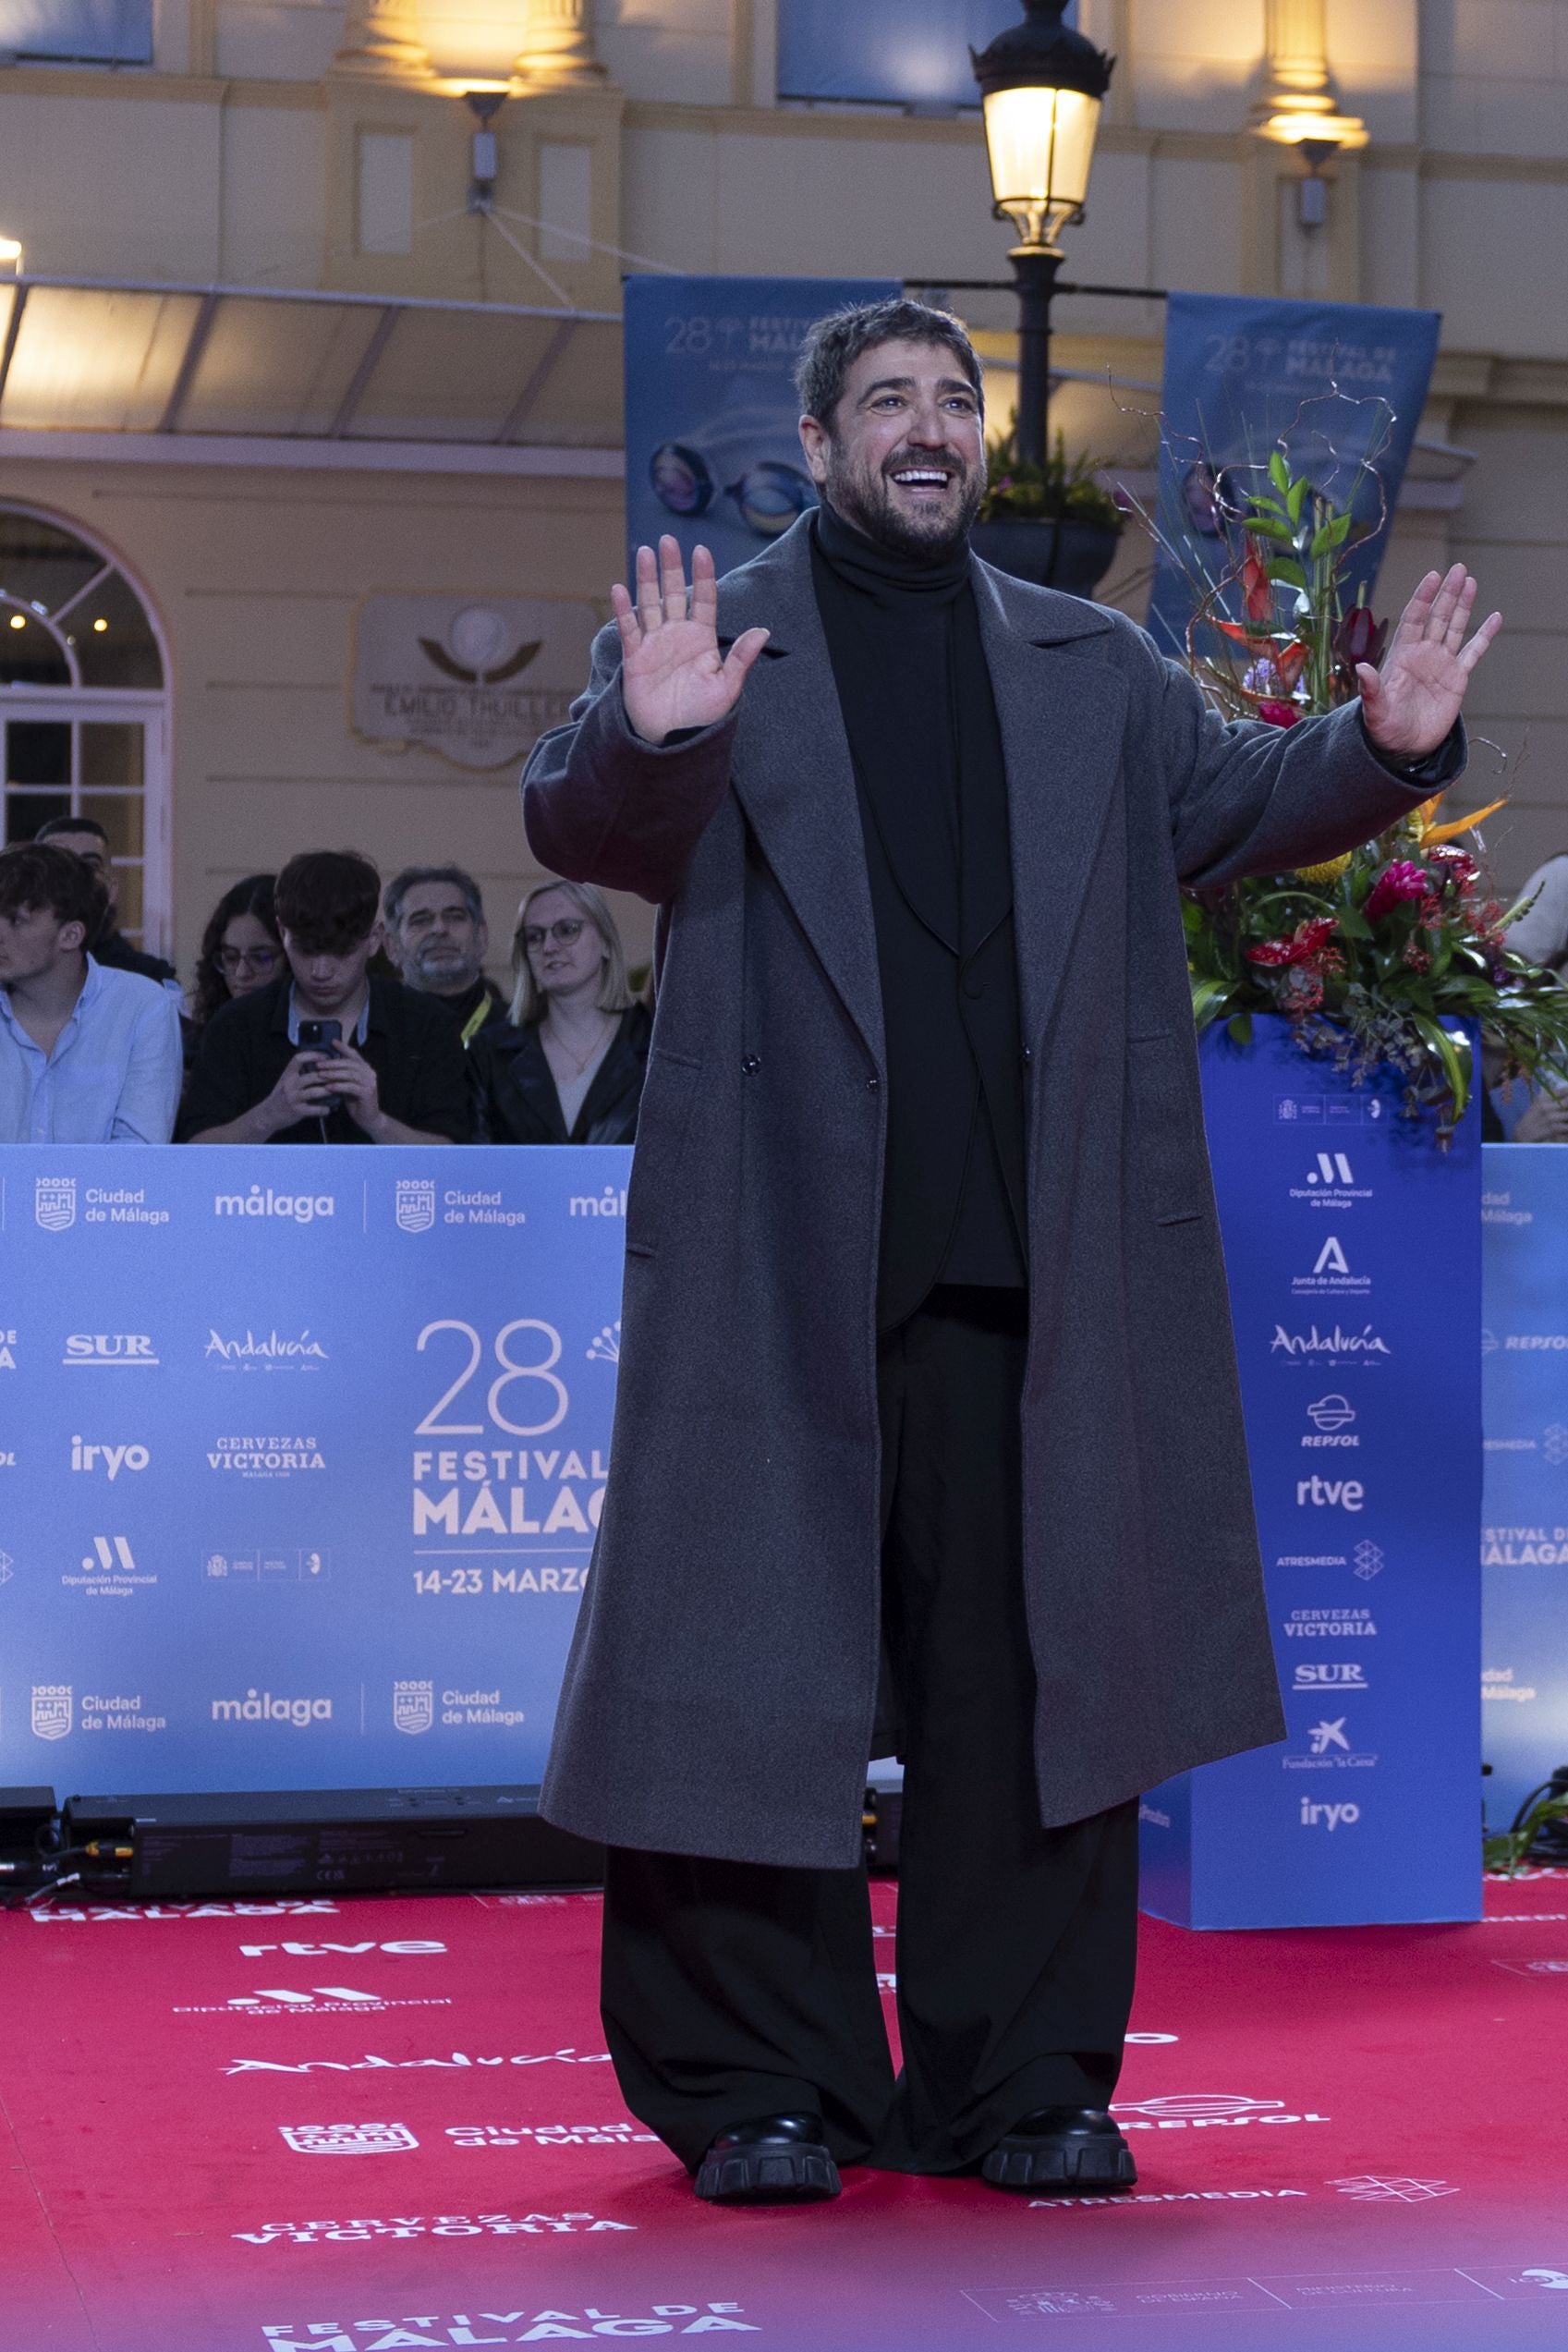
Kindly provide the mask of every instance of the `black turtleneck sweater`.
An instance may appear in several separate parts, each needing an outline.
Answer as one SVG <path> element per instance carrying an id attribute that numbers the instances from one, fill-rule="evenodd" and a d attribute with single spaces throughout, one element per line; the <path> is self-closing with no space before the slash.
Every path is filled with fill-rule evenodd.
<path id="1" fill-rule="evenodd" d="M 1012 1288 L 1025 1285 L 1025 1119 L 1005 772 L 999 722 L 982 644 L 967 548 L 942 564 L 919 564 L 878 546 L 824 505 L 814 518 L 813 578 L 855 770 L 875 923 L 886 1041 L 888 1134 L 882 1207 L 878 1324 L 887 1331 L 910 1315 L 938 1282 Z"/>

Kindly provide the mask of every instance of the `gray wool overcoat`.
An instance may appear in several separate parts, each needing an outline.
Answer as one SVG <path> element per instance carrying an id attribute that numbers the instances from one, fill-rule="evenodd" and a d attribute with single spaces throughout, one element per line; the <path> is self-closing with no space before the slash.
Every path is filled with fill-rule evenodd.
<path id="1" fill-rule="evenodd" d="M 772 635 L 728 722 L 675 746 L 650 748 L 628 729 L 614 627 L 596 640 L 592 678 L 569 724 L 541 739 L 523 778 L 527 835 L 545 868 L 658 903 L 658 1000 L 626 1220 L 624 1316 L 611 1473 L 542 1797 L 548 1818 L 591 1839 L 777 1865 L 849 1867 L 857 1862 L 879 1663 L 879 1463 L 875 1311 L 886 1090 L 877 953 L 852 766 L 814 595 L 806 522 L 719 584 L 720 638 L 761 623 Z M 1389 823 L 1422 796 L 1373 757 L 1354 706 L 1292 730 L 1221 723 L 1187 676 L 1120 615 L 976 566 L 976 591 L 1006 759 L 1028 1120 L 1029 1346 L 1022 1408 L 1024 1567 L 1038 1693 L 1036 1757 L 1042 1822 L 1072 1823 L 1184 1769 L 1284 1736 L 1258 1559 L 1222 1249 L 1208 1166 L 1178 888 L 1330 857 Z"/>

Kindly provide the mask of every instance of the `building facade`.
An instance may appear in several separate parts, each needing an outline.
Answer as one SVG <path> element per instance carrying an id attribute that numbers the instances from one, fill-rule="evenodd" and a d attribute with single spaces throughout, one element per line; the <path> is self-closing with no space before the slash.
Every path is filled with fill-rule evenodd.
<path id="1" fill-rule="evenodd" d="M 967 104 L 957 33 L 982 39 L 1017 11 L 1000 0 L 0 0 L 0 229 L 21 244 L 21 275 L 0 293 L 0 703 L 11 837 L 64 804 L 111 822 L 128 914 L 188 973 L 207 908 L 227 883 L 309 846 L 359 846 L 382 865 L 456 857 L 483 879 L 499 959 L 529 866 L 517 811 L 517 746 L 560 710 L 623 558 L 618 311 L 625 270 L 890 275 L 933 287 L 1004 275 L 1008 231 L 993 223 L 978 113 Z M 1391 604 L 1427 563 L 1465 556 L 1510 623 L 1482 677 L 1472 800 L 1512 796 L 1488 836 L 1505 887 L 1568 840 L 1568 632 L 1561 578 L 1568 501 L 1568 0 L 1078 0 L 1081 27 L 1118 57 L 1084 224 L 1068 232 L 1070 276 L 1116 287 L 1318 294 L 1441 310 L 1443 350 L 1379 602 Z M 1153 465 L 1162 312 L 1158 301 L 1071 297 L 1059 305 L 1057 417 L 1070 440 L 1136 477 Z M 1258 128 L 1303 91 L 1364 125 L 1367 142 L 1330 161 L 1322 221 L 1303 225 L 1301 156 Z M 1009 295 L 959 292 L 1004 406 L 1015 356 Z M 1105 593 L 1136 612 L 1148 561 L 1131 533 Z M 633 957 L 647 950 L 649 910 L 624 908 Z"/>

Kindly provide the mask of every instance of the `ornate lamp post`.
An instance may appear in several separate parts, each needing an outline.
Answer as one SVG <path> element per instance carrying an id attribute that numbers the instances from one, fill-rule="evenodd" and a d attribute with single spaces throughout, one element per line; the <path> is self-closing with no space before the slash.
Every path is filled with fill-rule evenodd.
<path id="1" fill-rule="evenodd" d="M 1020 367 L 1015 445 L 1021 459 L 1042 465 L 1047 458 L 1051 305 L 1064 252 L 1056 240 L 1062 227 L 1082 217 L 1100 112 L 1115 62 L 1061 21 L 1067 0 L 1024 0 L 1027 21 L 1000 34 L 972 63 L 981 91 L 995 217 L 1012 220 L 1021 240 L 1010 252 L 1019 300 Z"/>

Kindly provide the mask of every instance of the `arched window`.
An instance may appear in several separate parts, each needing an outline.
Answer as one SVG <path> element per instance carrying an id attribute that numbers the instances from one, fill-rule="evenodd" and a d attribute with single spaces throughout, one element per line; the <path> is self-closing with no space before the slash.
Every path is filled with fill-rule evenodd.
<path id="1" fill-rule="evenodd" d="M 18 505 L 0 506 L 0 760 L 6 843 L 28 840 L 51 818 L 70 814 L 96 821 L 108 835 L 120 927 L 130 939 L 159 950 L 168 931 L 165 664 L 158 633 L 141 596 L 115 559 L 70 523 Z"/>

